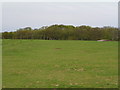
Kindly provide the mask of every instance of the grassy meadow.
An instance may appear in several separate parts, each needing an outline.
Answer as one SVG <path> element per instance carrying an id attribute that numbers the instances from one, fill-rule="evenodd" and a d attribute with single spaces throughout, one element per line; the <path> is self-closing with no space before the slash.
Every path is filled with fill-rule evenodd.
<path id="1" fill-rule="evenodd" d="M 2 60 L 3 74 L 2 87 L 5 88 L 117 88 L 118 86 L 118 82 L 117 84 L 118 78 L 118 42 L 114 41 L 102 42 L 94 41 L 90 41 L 68 40 L 6 40 L 4 39 L 2 43 Z"/>

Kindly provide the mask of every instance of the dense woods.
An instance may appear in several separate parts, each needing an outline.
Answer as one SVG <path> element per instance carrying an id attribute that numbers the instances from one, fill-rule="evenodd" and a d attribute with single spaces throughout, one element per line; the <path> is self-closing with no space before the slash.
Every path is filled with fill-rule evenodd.
<path id="1" fill-rule="evenodd" d="M 57 25 L 45 26 L 38 29 L 32 29 L 31 27 L 21 28 L 13 32 L 3 32 L 2 35 L 2 39 L 35 39 L 52 40 L 100 40 L 100 39 L 115 40 L 115 41 L 119 40 L 119 39 L 118 35 L 119 37 L 120 31 L 119 32 L 118 28 L 110 27 L 101 27 L 103 28 L 98 27 L 82 26 L 75 26 L 77 27 L 70 25 L 59 25 L 55 24 Z"/>

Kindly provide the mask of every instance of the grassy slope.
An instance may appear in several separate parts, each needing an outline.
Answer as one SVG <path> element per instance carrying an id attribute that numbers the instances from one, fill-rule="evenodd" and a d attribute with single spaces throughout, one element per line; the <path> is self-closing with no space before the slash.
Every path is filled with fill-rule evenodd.
<path id="1" fill-rule="evenodd" d="M 118 65 L 117 67 L 118 61 L 118 53 L 117 51 L 118 47 L 118 43 L 116 42 L 107 42 L 87 41 L 58 41 L 52 40 L 54 41 L 42 40 L 3 40 L 3 87 L 11 88 L 10 87 L 18 88 L 22 87 L 25 88 L 29 87 L 30 88 L 45 88 L 43 87 L 50 88 L 56 87 L 65 88 L 83 88 L 89 87 L 87 88 L 93 87 L 91 88 L 105 87 L 112 88 L 117 87 L 117 83 Z"/>
<path id="2" fill-rule="evenodd" d="M 2 87 L 2 39 L 0 39 L 0 90 Z"/>

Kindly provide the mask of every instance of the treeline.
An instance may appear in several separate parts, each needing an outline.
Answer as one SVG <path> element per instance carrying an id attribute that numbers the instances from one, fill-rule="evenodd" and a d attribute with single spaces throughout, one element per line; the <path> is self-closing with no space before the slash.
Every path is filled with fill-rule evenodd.
<path id="1" fill-rule="evenodd" d="M 103 28 L 98 27 L 92 28 L 94 27 L 86 26 L 75 26 L 77 27 L 70 25 L 59 25 L 55 24 L 57 25 L 52 25 L 48 27 L 49 26 L 45 26 L 38 29 L 33 29 L 30 27 L 22 28 L 17 30 L 13 32 L 3 32 L 2 35 L 2 39 L 35 39 L 52 40 L 100 40 L 100 39 L 115 40 L 115 41 L 119 40 L 119 36 L 118 38 L 120 31 L 119 32 L 118 28 L 110 27 L 101 27 Z"/>

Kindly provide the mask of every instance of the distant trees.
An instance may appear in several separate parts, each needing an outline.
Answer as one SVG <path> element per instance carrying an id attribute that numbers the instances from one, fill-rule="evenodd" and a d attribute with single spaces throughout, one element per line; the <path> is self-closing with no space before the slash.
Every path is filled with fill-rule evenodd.
<path id="1" fill-rule="evenodd" d="M 2 38 L 5 39 L 35 39 L 52 40 L 97 40 L 102 39 L 115 40 L 119 40 L 120 30 L 119 32 L 118 28 L 110 27 L 105 27 L 101 28 L 97 27 L 94 28 L 89 26 L 79 26 L 75 27 L 71 25 L 59 25 L 55 24 L 57 25 L 52 25 L 48 27 L 49 26 L 42 27 L 38 29 L 32 29 L 31 27 L 21 28 L 14 32 L 3 32 L 2 34 Z"/>
<path id="2" fill-rule="evenodd" d="M 2 34 L 2 38 L 5 39 L 13 39 L 14 33 L 15 32 L 5 32 L 3 33 Z"/>

